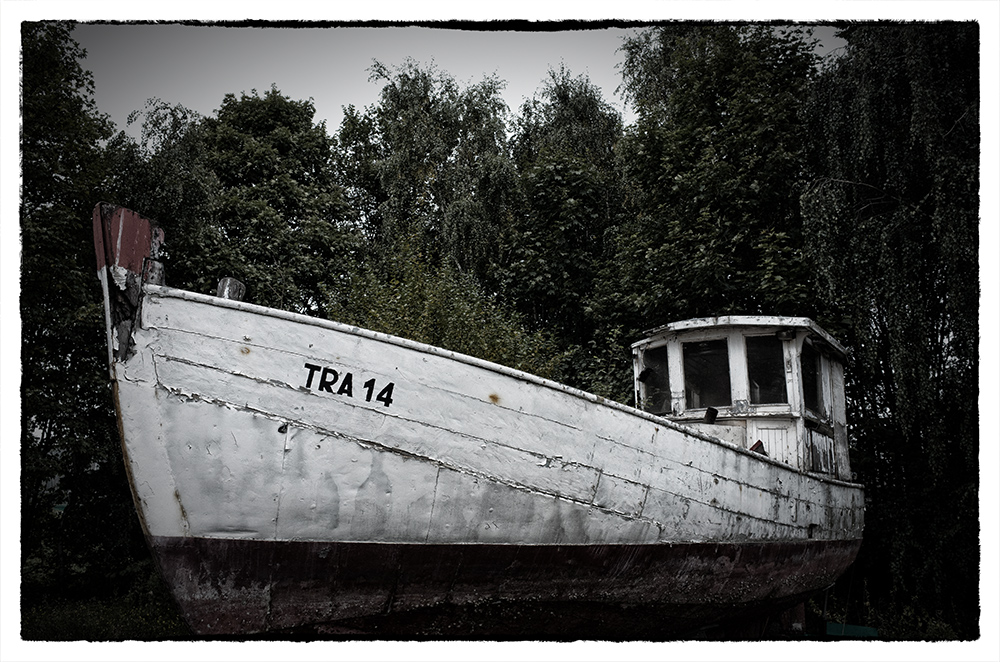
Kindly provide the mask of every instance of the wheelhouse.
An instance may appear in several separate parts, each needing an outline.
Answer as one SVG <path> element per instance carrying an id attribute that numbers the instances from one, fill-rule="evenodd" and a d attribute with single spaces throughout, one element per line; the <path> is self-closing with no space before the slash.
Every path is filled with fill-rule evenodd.
<path id="1" fill-rule="evenodd" d="M 646 332 L 646 338 L 632 345 L 636 402 L 644 410 L 690 426 L 728 442 L 807 471 L 825 474 L 844 480 L 851 480 L 847 443 L 844 380 L 845 348 L 809 318 L 748 316 L 693 319 L 670 324 Z"/>

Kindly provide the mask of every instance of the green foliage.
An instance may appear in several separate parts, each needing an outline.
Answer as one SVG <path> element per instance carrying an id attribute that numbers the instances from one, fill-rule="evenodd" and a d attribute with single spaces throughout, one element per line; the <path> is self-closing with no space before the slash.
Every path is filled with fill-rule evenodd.
<path id="1" fill-rule="evenodd" d="M 379 102 L 362 113 L 348 106 L 338 138 L 338 165 L 350 205 L 363 215 L 359 221 L 367 236 L 388 256 L 396 250 L 395 242 L 419 238 L 421 251 L 433 264 L 448 261 L 484 280 L 497 253 L 500 230 L 505 225 L 515 177 L 506 147 L 506 106 L 499 94 L 504 84 L 491 77 L 461 90 L 452 77 L 409 61 L 393 71 L 377 61 L 371 68 L 371 79 L 385 81 Z"/>
<path id="2" fill-rule="evenodd" d="M 512 141 L 512 151 L 519 175 L 519 196 L 512 219 L 502 238 L 503 253 L 497 269 L 505 296 L 516 305 L 532 328 L 550 331 L 568 356 L 564 378 L 570 384 L 607 397 L 629 401 L 632 387 L 622 391 L 616 388 L 620 380 L 606 380 L 606 371 L 630 371 L 617 360 L 627 349 L 627 340 L 605 330 L 603 320 L 593 314 L 592 301 L 598 277 L 608 259 L 606 235 L 620 219 L 623 195 L 615 151 L 622 134 L 622 117 L 603 98 L 586 76 L 574 77 L 562 67 L 558 72 L 551 70 L 538 95 L 523 104 Z M 595 333 L 613 344 L 598 347 Z"/>
<path id="3" fill-rule="evenodd" d="M 806 132 L 798 116 L 817 61 L 809 43 L 797 32 L 781 32 L 767 26 L 674 26 L 659 27 L 625 42 L 624 89 L 635 104 L 640 119 L 627 133 L 622 148 L 623 167 L 630 184 L 631 221 L 621 226 L 618 236 L 619 273 L 604 285 L 615 298 L 619 283 L 629 283 L 621 300 L 636 327 L 649 327 L 671 319 L 726 314 L 809 314 L 809 275 L 802 257 L 801 223 L 796 192 L 804 183 Z"/>
<path id="4" fill-rule="evenodd" d="M 397 252 L 392 261 L 384 265 L 384 271 L 364 270 L 354 275 L 350 296 L 342 301 L 330 299 L 324 315 L 332 319 L 440 347 L 553 379 L 559 379 L 563 358 L 548 334 L 527 331 L 520 317 L 486 292 L 473 276 L 459 270 L 450 263 L 440 266 L 431 265 L 415 248 L 420 240 L 409 242 L 396 241 Z"/>
<path id="5" fill-rule="evenodd" d="M 584 335 L 584 303 L 591 290 L 603 232 L 603 221 L 599 175 L 595 168 L 583 159 L 560 154 L 540 158 L 533 167 L 522 175 L 525 209 L 514 223 L 506 240 L 508 265 L 503 269 L 505 289 L 537 328 L 549 328 L 563 336 Z"/>
<path id="6" fill-rule="evenodd" d="M 117 203 L 155 218 L 169 220 L 195 218 L 207 210 L 209 201 L 217 192 L 219 182 L 207 165 L 205 146 L 198 129 L 203 117 L 179 104 L 172 106 L 158 98 L 148 100 L 144 111 L 133 111 L 128 118 L 129 125 L 142 119 L 141 139 L 138 143 L 123 131 L 115 135 L 105 146 L 106 170 L 102 186 Z"/>
<path id="7" fill-rule="evenodd" d="M 96 272 L 90 217 L 103 171 L 99 142 L 111 136 L 110 122 L 95 109 L 92 78 L 79 64 L 85 53 L 71 37 L 72 24 L 51 22 L 22 24 L 22 105 L 21 292 L 21 519 L 22 590 L 73 589 L 106 576 L 109 555 L 127 558 L 135 551 L 133 530 L 119 522 L 135 520 L 127 490 L 108 490 L 107 483 L 126 488 L 107 378 L 104 320 Z"/>
<path id="8" fill-rule="evenodd" d="M 202 121 L 199 136 L 206 149 L 206 165 L 220 185 L 211 205 L 209 218 L 200 220 L 214 231 L 211 235 L 196 238 L 211 240 L 214 268 L 201 264 L 214 280 L 229 275 L 247 284 L 247 298 L 259 304 L 313 314 L 319 311 L 322 281 L 329 290 L 357 257 L 358 237 L 349 227 L 347 207 L 332 172 L 333 142 L 326 134 L 325 124 L 313 125 L 314 106 L 311 102 L 289 100 L 273 87 L 264 95 L 226 95 L 215 117 Z M 191 244 L 185 228 L 180 228 L 172 249 L 182 255 Z"/>
<path id="9" fill-rule="evenodd" d="M 821 174 L 802 198 L 809 244 L 825 299 L 843 326 L 842 336 L 855 353 L 847 384 L 859 478 L 867 490 L 866 545 L 862 559 L 872 600 L 882 617 L 913 622 L 944 621 L 963 639 L 978 634 L 978 499 L 978 276 L 978 33 L 970 23 L 892 26 L 856 26 L 842 33 L 849 43 L 843 56 L 825 71 L 816 88 L 810 117 L 812 134 L 825 137 L 817 143 L 813 166 Z"/>
<path id="10" fill-rule="evenodd" d="M 324 124 L 313 125 L 314 107 L 310 101 L 292 101 L 273 88 L 265 94 L 226 95 L 214 118 L 201 118 L 182 107 L 151 100 L 145 112 L 142 145 L 137 145 L 122 133 L 108 147 L 116 162 L 111 196 L 156 220 L 166 230 L 167 279 L 173 286 L 213 293 L 220 277 L 236 277 L 247 285 L 247 298 L 255 303 L 317 315 L 322 301 L 352 271 L 362 249 L 360 236 L 353 228 L 352 217 L 333 172 L 333 141 L 326 133 Z"/>
<path id="11" fill-rule="evenodd" d="M 634 405 L 634 388 L 632 366 L 631 344 L 636 338 L 635 333 L 605 321 L 591 336 L 571 346 L 567 352 L 566 367 L 564 371 L 565 381 L 593 394 L 621 403 Z"/>
<path id="12" fill-rule="evenodd" d="M 604 174 L 611 174 L 615 169 L 615 147 L 622 136 L 623 127 L 621 115 L 603 99 L 601 92 L 585 75 L 574 77 L 563 65 L 558 71 L 551 70 L 540 91 L 522 105 L 520 114 L 516 119 L 516 129 L 512 147 L 513 156 L 520 172 L 533 166 L 544 153 L 562 152 L 573 155 L 591 164 Z"/>
<path id="13" fill-rule="evenodd" d="M 149 558 L 130 567 L 129 583 L 131 590 L 123 594 L 106 597 L 87 596 L 82 598 L 68 599 L 62 596 L 22 596 L 21 639 L 28 641 L 149 641 L 189 639 L 192 633 L 181 617 L 179 610 L 154 568 Z"/>

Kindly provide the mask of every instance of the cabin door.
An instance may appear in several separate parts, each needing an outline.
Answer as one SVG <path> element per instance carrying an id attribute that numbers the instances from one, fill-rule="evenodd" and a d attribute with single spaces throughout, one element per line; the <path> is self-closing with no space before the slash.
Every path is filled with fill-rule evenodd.
<path id="1" fill-rule="evenodd" d="M 795 467 L 799 467 L 800 452 L 798 438 L 793 425 L 783 424 L 779 421 L 763 420 L 759 421 L 748 419 L 747 442 L 749 448 L 759 440 L 763 443 L 765 451 L 769 457 Z"/>

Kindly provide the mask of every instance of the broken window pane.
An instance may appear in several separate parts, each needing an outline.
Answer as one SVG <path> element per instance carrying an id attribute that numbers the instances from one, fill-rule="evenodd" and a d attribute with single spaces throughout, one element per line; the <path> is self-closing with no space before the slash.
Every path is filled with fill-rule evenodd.
<path id="1" fill-rule="evenodd" d="M 658 414 L 668 412 L 670 408 L 670 395 L 667 362 L 667 346 L 662 346 L 645 350 L 642 355 L 643 367 L 639 377 L 644 386 L 644 410 Z"/>
<path id="2" fill-rule="evenodd" d="M 810 343 L 803 343 L 801 358 L 803 393 L 805 407 L 819 414 L 824 414 L 821 385 L 821 370 L 820 355 Z"/>
<path id="3" fill-rule="evenodd" d="M 731 395 L 727 340 L 722 339 L 710 341 L 683 343 L 683 354 L 687 408 L 702 408 L 712 406 L 725 406 L 731 404 Z"/>
<path id="4" fill-rule="evenodd" d="M 746 337 L 748 375 L 750 391 L 750 401 L 754 404 L 788 403 L 784 364 L 782 341 L 775 336 Z"/>

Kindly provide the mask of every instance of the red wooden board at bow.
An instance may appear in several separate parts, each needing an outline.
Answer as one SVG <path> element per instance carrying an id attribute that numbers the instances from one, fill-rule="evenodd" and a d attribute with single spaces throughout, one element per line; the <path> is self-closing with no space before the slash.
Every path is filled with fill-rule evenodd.
<path id="1" fill-rule="evenodd" d="M 150 249 L 156 232 L 162 242 L 162 230 L 153 227 L 149 221 L 131 210 L 105 203 L 99 203 L 94 207 L 93 218 L 94 241 L 97 258 L 98 271 L 107 266 L 118 266 L 136 274 L 142 274 L 143 259 L 150 257 Z"/>

